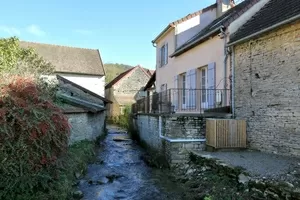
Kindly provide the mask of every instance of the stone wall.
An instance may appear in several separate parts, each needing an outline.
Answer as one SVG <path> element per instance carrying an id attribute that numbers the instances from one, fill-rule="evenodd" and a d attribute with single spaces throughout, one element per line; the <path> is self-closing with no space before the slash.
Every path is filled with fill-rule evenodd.
<path id="1" fill-rule="evenodd" d="M 159 119 L 160 115 L 152 114 L 139 114 L 134 120 L 134 124 L 137 131 L 139 135 L 140 140 L 147 145 L 150 149 L 155 151 L 159 154 L 164 155 L 169 164 L 172 164 L 185 161 L 187 159 L 187 155 L 188 151 L 193 150 L 198 150 L 200 151 L 205 149 L 205 142 L 188 142 L 184 141 L 180 142 L 169 141 L 166 139 L 160 137 Z M 196 139 L 205 138 L 205 118 L 201 117 L 189 116 L 183 116 L 165 115 L 161 116 L 162 124 L 161 131 L 161 135 L 162 135 L 170 139 Z"/>
<path id="2" fill-rule="evenodd" d="M 300 20 L 296 23 L 282 27 L 281 29 L 275 30 L 256 39 L 239 45 L 235 47 L 235 54 L 236 58 L 235 63 L 235 112 L 237 119 L 247 119 L 247 131 L 249 147 L 269 152 L 300 156 L 300 105 L 299 107 L 300 94 Z"/>
<path id="3" fill-rule="evenodd" d="M 144 141 L 147 145 L 148 146 L 153 149 L 160 152 L 164 152 L 162 141 L 160 137 L 159 136 L 159 116 L 157 115 L 138 115 L 136 120 L 135 118 L 135 124 L 138 131 L 139 137 L 142 141 Z"/>
<path id="4" fill-rule="evenodd" d="M 105 112 L 92 113 L 88 113 L 84 112 L 85 113 L 78 113 L 66 114 L 67 117 L 71 126 L 71 133 L 70 137 L 69 142 L 70 145 L 78 141 L 87 140 L 95 140 L 99 135 L 100 137 L 103 133 L 104 135 L 105 121 Z"/>
<path id="5" fill-rule="evenodd" d="M 179 115 L 173 115 L 165 116 L 164 119 L 164 131 L 165 129 L 164 135 L 171 138 L 198 138 L 204 139 L 205 137 L 206 121 L 204 117 L 202 116 L 186 116 L 178 114 Z"/>

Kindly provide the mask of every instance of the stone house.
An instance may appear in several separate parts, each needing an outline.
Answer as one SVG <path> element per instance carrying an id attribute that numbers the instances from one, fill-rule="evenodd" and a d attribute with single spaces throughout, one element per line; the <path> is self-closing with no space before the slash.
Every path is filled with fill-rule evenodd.
<path id="1" fill-rule="evenodd" d="M 226 43 L 230 36 L 265 4 L 268 0 L 246 0 L 236 5 L 233 0 L 219 0 L 214 4 L 209 6 L 194 13 L 189 14 L 183 18 L 170 23 L 152 42 L 156 48 L 156 92 L 165 92 L 166 99 L 158 102 L 163 102 L 167 101 L 167 105 L 174 107 L 176 113 L 203 113 L 204 110 L 230 106 L 230 81 L 229 76 L 230 69 L 227 60 L 227 50 Z"/>
<path id="2" fill-rule="evenodd" d="M 32 48 L 41 56 L 47 61 L 51 63 L 55 66 L 55 73 L 95 93 L 101 96 L 104 96 L 105 77 L 105 73 L 100 53 L 98 49 L 89 49 L 48 44 L 20 41 L 20 46 Z M 55 76 L 51 77 L 55 79 Z"/>
<path id="3" fill-rule="evenodd" d="M 112 102 L 106 99 L 95 93 L 57 74 L 57 77 L 59 88 L 56 95 L 57 99 L 62 103 L 59 104 L 64 113 L 68 118 L 68 120 L 71 126 L 71 132 L 69 142 L 70 145 L 78 141 L 85 140 L 94 140 L 98 137 L 104 134 L 106 114 L 105 115 L 106 105 Z"/>
<path id="4" fill-rule="evenodd" d="M 105 86 L 105 94 L 106 98 L 113 102 L 113 104 L 107 104 L 107 117 L 113 117 L 118 116 L 124 113 L 125 106 L 131 106 L 137 100 L 146 96 L 143 88 L 146 84 L 151 76 L 153 71 L 143 68 L 139 66 L 136 66 L 122 73 L 115 78 Z"/>
<path id="5" fill-rule="evenodd" d="M 233 113 L 237 119 L 247 119 L 247 132 L 249 147 L 268 152 L 299 156 L 300 152 L 300 108 L 299 104 L 300 96 L 300 5 L 298 0 L 269 0 L 255 15 L 234 34 L 230 37 L 229 46 L 231 48 L 232 70 L 234 79 L 233 86 L 234 90 Z"/>

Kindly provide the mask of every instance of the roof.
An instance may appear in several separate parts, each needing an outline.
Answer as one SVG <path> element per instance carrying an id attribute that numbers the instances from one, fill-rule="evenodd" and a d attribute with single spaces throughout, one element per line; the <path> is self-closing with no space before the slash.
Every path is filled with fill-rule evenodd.
<path id="1" fill-rule="evenodd" d="M 101 100 L 105 103 L 111 103 L 113 102 L 109 100 L 89 90 L 69 80 L 59 75 L 56 75 L 57 79 L 65 83 L 69 84 L 78 89 L 88 94 Z"/>
<path id="2" fill-rule="evenodd" d="M 128 75 L 134 70 L 138 68 L 140 68 L 146 75 L 150 77 L 151 75 L 151 71 L 147 69 L 143 68 L 142 67 L 138 65 L 138 66 L 131 68 L 120 74 L 116 77 L 110 82 L 107 85 L 106 83 L 105 89 L 111 88 L 111 87 L 117 83 L 122 79 Z"/>
<path id="3" fill-rule="evenodd" d="M 220 31 L 221 28 L 227 27 L 236 19 L 260 0 L 245 0 L 227 11 L 221 16 L 213 21 L 198 33 L 185 43 L 181 46 L 176 49 L 175 51 L 170 57 L 178 56 L 191 49 L 200 44 L 211 37 L 216 35 L 221 32 Z"/>
<path id="4" fill-rule="evenodd" d="M 56 97 L 60 99 L 66 104 L 68 104 L 72 106 L 67 106 L 63 105 L 61 106 L 65 114 L 66 113 L 70 113 L 87 112 L 91 112 L 95 113 L 100 112 L 105 110 L 105 107 L 101 105 L 90 102 L 76 97 L 70 96 L 61 92 L 57 92 L 56 95 Z"/>
<path id="5" fill-rule="evenodd" d="M 257 35 L 275 28 L 278 26 L 300 19 L 300 4 L 299 0 L 271 0 L 261 8 L 259 12 L 258 12 L 246 23 L 234 34 L 230 38 L 230 44 L 238 42 L 243 39 L 249 39 Z"/>
<path id="6" fill-rule="evenodd" d="M 155 70 L 146 69 L 148 73 L 152 76 L 155 72 Z"/>
<path id="7" fill-rule="evenodd" d="M 156 80 L 156 72 L 155 70 L 153 74 L 147 83 L 144 88 L 144 92 L 145 91 L 151 88 L 154 84 Z"/>
<path id="8" fill-rule="evenodd" d="M 189 14 L 184 17 L 177 20 L 169 23 L 165 29 L 151 42 L 154 43 L 165 33 L 171 28 L 176 26 L 176 25 L 188 20 L 196 16 L 198 16 L 207 11 L 212 9 L 217 8 L 217 3 L 213 4 L 205 8 Z"/>
<path id="9" fill-rule="evenodd" d="M 55 45 L 30 42 L 20 41 L 20 46 L 24 48 L 27 47 L 33 48 L 35 51 L 47 61 L 51 63 L 55 66 L 55 72 L 70 73 L 82 74 L 93 75 L 105 75 L 104 69 L 99 50 L 95 49 L 89 49 L 73 47 Z"/>

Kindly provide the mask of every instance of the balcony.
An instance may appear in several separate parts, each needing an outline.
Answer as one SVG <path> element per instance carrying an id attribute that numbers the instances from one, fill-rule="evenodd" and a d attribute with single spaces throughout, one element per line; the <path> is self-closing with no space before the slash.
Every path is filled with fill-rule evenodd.
<path id="1" fill-rule="evenodd" d="M 169 89 L 159 93 L 155 93 L 152 95 L 139 100 L 134 104 L 132 106 L 132 113 L 163 113 L 167 114 L 174 113 L 193 113 L 216 112 L 230 112 L 230 89 Z"/>

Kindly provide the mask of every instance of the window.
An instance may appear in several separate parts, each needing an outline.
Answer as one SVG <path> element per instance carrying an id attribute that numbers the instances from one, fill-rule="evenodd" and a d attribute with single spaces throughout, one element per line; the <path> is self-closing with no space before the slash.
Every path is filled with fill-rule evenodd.
<path id="1" fill-rule="evenodd" d="M 167 43 L 163 45 L 160 50 L 160 65 L 161 67 L 167 64 L 168 62 L 168 45 Z"/>

